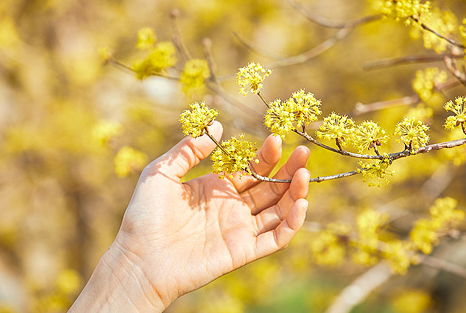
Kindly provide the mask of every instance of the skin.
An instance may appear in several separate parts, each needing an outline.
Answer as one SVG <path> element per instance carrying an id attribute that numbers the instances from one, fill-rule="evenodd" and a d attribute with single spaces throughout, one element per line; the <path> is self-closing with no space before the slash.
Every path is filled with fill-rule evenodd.
<path id="1" fill-rule="evenodd" d="M 120 230 L 113 244 L 102 258 L 87 285 L 69 312 L 161 312 L 178 297 L 203 286 L 217 278 L 246 264 L 285 248 L 303 224 L 308 203 L 306 199 L 310 174 L 305 168 L 310 153 L 306 147 L 298 147 L 274 177 L 293 180 L 290 184 L 260 182 L 249 176 L 236 176 L 232 179 L 219 179 L 217 175 L 209 174 L 181 184 L 181 177 L 213 151 L 215 145 L 206 135 L 198 138 L 185 138 L 169 151 L 147 166 L 143 172 L 124 216 Z M 258 174 L 266 176 L 270 174 L 281 157 L 281 141 L 279 137 L 269 136 L 258 153 L 259 164 L 254 164 L 254 169 Z M 219 141 L 222 133 L 222 125 L 216 121 L 208 130 Z"/>

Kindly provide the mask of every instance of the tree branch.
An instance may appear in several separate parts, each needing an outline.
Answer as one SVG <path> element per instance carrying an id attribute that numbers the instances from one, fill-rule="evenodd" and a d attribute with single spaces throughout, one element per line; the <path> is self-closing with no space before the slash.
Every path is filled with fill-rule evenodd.
<path id="1" fill-rule="evenodd" d="M 372 15 L 352 20 L 346 21 L 336 21 L 325 18 L 318 15 L 304 8 L 304 7 L 292 0 L 288 0 L 289 4 L 298 12 L 310 21 L 324 27 L 329 28 L 340 28 L 338 29 L 344 28 L 355 27 L 363 24 L 381 19 L 383 15 L 382 14 Z"/>

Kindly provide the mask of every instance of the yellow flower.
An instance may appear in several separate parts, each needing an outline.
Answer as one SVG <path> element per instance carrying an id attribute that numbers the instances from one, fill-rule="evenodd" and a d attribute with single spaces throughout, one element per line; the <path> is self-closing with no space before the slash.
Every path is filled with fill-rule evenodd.
<path id="1" fill-rule="evenodd" d="M 361 169 L 357 170 L 362 174 L 364 182 L 368 184 L 369 187 L 375 186 L 379 187 L 389 184 L 390 181 L 388 180 L 387 176 L 392 176 L 396 173 L 394 171 L 388 170 L 390 164 L 390 160 L 387 158 L 383 158 L 382 160 L 378 161 L 374 164 L 375 163 L 360 162 Z"/>
<path id="2" fill-rule="evenodd" d="M 429 140 L 429 137 L 426 132 L 429 130 L 429 127 L 427 126 L 421 121 L 415 117 L 407 117 L 397 124 L 395 128 L 394 134 L 400 136 L 400 139 L 397 140 L 397 142 L 403 142 L 407 148 L 411 151 L 415 151 L 421 147 L 426 146 Z"/>
<path id="3" fill-rule="evenodd" d="M 336 139 L 340 145 L 346 145 L 346 139 L 350 139 L 354 130 L 355 125 L 354 121 L 346 116 L 341 116 L 335 113 L 332 114 L 324 118 L 323 124 L 320 127 L 316 132 L 317 136 L 322 139 Z"/>
<path id="4" fill-rule="evenodd" d="M 438 85 L 446 82 L 447 78 L 447 74 L 445 71 L 441 71 L 437 68 L 427 68 L 424 70 L 420 70 L 416 72 L 416 76 L 412 83 L 414 89 L 419 96 L 421 100 L 425 102 L 429 100 L 432 96 L 434 94 L 435 88 Z"/>
<path id="5" fill-rule="evenodd" d="M 114 159 L 115 173 L 116 171 L 117 176 L 121 177 L 125 177 L 132 173 L 140 170 L 144 167 L 147 162 L 148 158 L 146 154 L 140 151 L 134 149 L 128 146 L 124 146 L 119 150 Z"/>
<path id="6" fill-rule="evenodd" d="M 287 107 L 291 108 L 295 116 L 295 121 L 298 127 L 305 125 L 307 125 L 311 122 L 315 121 L 319 118 L 317 116 L 321 114 L 320 108 L 321 104 L 321 101 L 315 98 L 314 94 L 310 93 L 305 93 L 304 89 L 294 92 L 291 97 L 287 101 Z"/>
<path id="7" fill-rule="evenodd" d="M 245 67 L 240 68 L 237 74 L 237 84 L 241 87 L 240 91 L 245 97 L 250 89 L 253 94 L 258 94 L 263 86 L 262 84 L 266 77 L 270 75 L 272 71 L 268 69 L 264 69 L 261 65 L 252 62 Z"/>
<path id="8" fill-rule="evenodd" d="M 351 229 L 348 225 L 333 223 L 328 225 L 326 229 L 321 231 L 314 235 L 313 235 L 309 244 L 312 258 L 316 264 L 328 266 L 338 266 L 344 259 L 346 254 L 345 239 L 350 233 Z"/>
<path id="9" fill-rule="evenodd" d="M 451 130 L 460 125 L 464 125 L 466 121 L 466 97 L 457 97 L 454 102 L 452 101 L 447 102 L 444 106 L 445 111 L 450 111 L 454 113 L 455 115 L 454 116 L 450 116 L 448 117 L 444 126 L 446 129 Z"/>
<path id="10" fill-rule="evenodd" d="M 176 49 L 174 45 L 170 42 L 159 42 L 150 52 L 148 56 L 144 59 L 135 61 L 132 69 L 135 73 L 137 78 L 142 80 L 152 75 L 163 73 L 165 69 L 174 66 L 176 62 L 176 56 L 175 58 Z"/>
<path id="11" fill-rule="evenodd" d="M 180 80 L 183 92 L 188 95 L 192 95 L 194 93 L 198 93 L 203 94 L 205 90 L 205 86 L 204 82 L 210 75 L 210 73 L 207 61 L 199 59 L 191 59 L 185 63 L 184 69 L 181 75 Z"/>
<path id="12" fill-rule="evenodd" d="M 201 136 L 205 133 L 205 128 L 210 125 L 214 121 L 218 114 L 218 110 L 208 108 L 204 102 L 190 104 L 191 110 L 186 110 L 181 114 L 180 119 L 181 124 L 182 122 L 183 133 L 187 135 L 195 138 Z"/>
<path id="13" fill-rule="evenodd" d="M 364 121 L 359 125 L 355 128 L 351 138 L 354 146 L 358 148 L 360 153 L 366 150 L 382 145 L 383 143 L 387 143 L 389 137 L 388 137 L 383 129 L 376 123 L 372 121 Z"/>
<path id="14" fill-rule="evenodd" d="M 151 49 L 156 41 L 156 36 L 155 32 L 152 28 L 147 27 L 140 29 L 138 32 L 138 40 L 136 45 L 136 49 L 137 48 L 142 50 Z"/>
<path id="15" fill-rule="evenodd" d="M 223 141 L 221 145 L 223 149 L 218 148 L 212 153 L 211 158 L 213 162 L 213 173 L 220 174 L 220 179 L 227 175 L 232 178 L 232 173 L 240 172 L 240 177 L 244 171 L 250 172 L 249 163 L 256 155 L 257 150 L 254 143 L 251 142 L 244 139 L 244 135 L 242 133 L 239 138 L 233 137 L 229 140 Z"/>
<path id="16" fill-rule="evenodd" d="M 105 147 L 108 143 L 110 141 L 115 137 L 121 134 L 122 132 L 122 127 L 120 123 L 116 122 L 103 120 L 103 121 L 99 122 L 94 128 L 92 134 L 93 139 L 101 145 Z"/>
<path id="17" fill-rule="evenodd" d="M 448 37 L 452 34 L 456 32 L 458 28 L 458 22 L 456 16 L 452 12 L 448 11 L 442 11 L 438 8 L 434 8 L 429 14 L 423 16 L 422 22 L 427 25 L 438 33 Z M 444 52 L 447 48 L 448 42 L 429 31 L 423 29 L 419 24 L 414 24 L 417 26 L 411 30 L 411 35 L 414 39 L 422 36 L 425 48 L 430 49 L 434 49 L 438 53 Z"/>
<path id="18" fill-rule="evenodd" d="M 409 17 L 419 18 L 429 13 L 430 9 L 430 1 L 423 3 L 419 0 L 371 0 L 373 8 L 379 12 L 398 21 L 403 19 L 408 26 L 412 23 Z"/>
<path id="19" fill-rule="evenodd" d="M 383 243 L 382 257 L 387 261 L 393 272 L 404 275 L 412 262 L 411 261 L 412 248 L 408 242 L 397 240 L 396 240 Z"/>
<path id="20" fill-rule="evenodd" d="M 273 102 L 269 104 L 269 108 L 266 113 L 265 118 L 264 125 L 269 128 L 270 128 L 271 132 L 285 139 L 285 135 L 294 129 L 293 123 L 295 119 L 295 114 L 293 111 L 293 109 L 288 106 L 288 102 L 283 103 L 279 98 Z"/>
<path id="21" fill-rule="evenodd" d="M 415 247 L 425 254 L 430 254 L 434 246 L 438 244 L 441 237 L 446 235 L 449 231 L 453 230 L 464 220 L 465 216 L 464 211 L 456 210 L 457 202 L 454 198 L 448 198 L 437 199 L 434 204 L 430 209 L 430 219 L 425 218 L 417 220 L 410 233 L 410 238 Z"/>

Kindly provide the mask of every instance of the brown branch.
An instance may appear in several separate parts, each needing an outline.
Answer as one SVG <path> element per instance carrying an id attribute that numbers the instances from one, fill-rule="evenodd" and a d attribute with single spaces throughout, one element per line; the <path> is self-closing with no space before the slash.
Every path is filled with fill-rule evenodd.
<path id="1" fill-rule="evenodd" d="M 394 107 L 411 105 L 419 103 L 420 100 L 418 95 L 414 95 L 396 99 L 392 100 L 382 101 L 375 102 L 368 104 L 357 103 L 352 113 L 354 115 L 359 115 L 371 112 Z"/>
<path id="2" fill-rule="evenodd" d="M 444 36 L 434 30 L 422 22 L 417 18 L 413 16 L 409 17 L 425 30 L 429 32 L 455 46 L 459 47 L 463 49 L 466 49 L 466 46 L 454 40 Z"/>
<path id="3" fill-rule="evenodd" d="M 313 13 L 294 1 L 292 0 L 288 0 L 289 4 L 297 11 L 307 19 L 312 22 L 324 27 L 331 28 L 340 28 L 338 29 L 344 28 L 355 27 L 363 24 L 381 19 L 383 15 L 381 14 L 373 15 L 347 21 L 336 21 L 325 18 Z"/>
<path id="4" fill-rule="evenodd" d="M 277 61 L 269 64 L 265 67 L 272 69 L 279 67 L 289 66 L 303 63 L 310 60 L 310 59 L 314 58 L 333 47 L 337 42 L 342 40 L 348 36 L 355 28 L 350 27 L 348 28 L 342 28 L 333 36 L 314 48 L 308 51 L 298 55 L 283 59 Z"/>
<path id="5" fill-rule="evenodd" d="M 368 270 L 354 280 L 350 285 L 346 286 L 333 302 L 331 306 L 326 311 L 326 313 L 350 313 L 354 307 L 365 300 L 370 294 L 372 292 L 387 281 L 393 275 L 389 267 L 384 263 L 379 263 Z"/>
<path id="6" fill-rule="evenodd" d="M 433 54 L 431 55 L 416 55 L 406 56 L 395 58 L 391 58 L 374 61 L 370 61 L 363 64 L 363 70 L 372 70 L 387 67 L 415 63 L 424 63 L 439 62 L 443 61 L 446 56 L 453 58 L 463 58 L 465 54 Z"/>
<path id="7" fill-rule="evenodd" d="M 456 264 L 440 259 L 431 256 L 425 255 L 420 255 L 420 262 L 425 265 L 436 269 L 442 270 L 446 272 L 450 273 L 462 278 L 466 279 L 466 269 Z"/>
<path id="8" fill-rule="evenodd" d="M 170 16 L 172 20 L 172 28 L 173 32 L 172 36 L 172 40 L 175 46 L 180 53 L 184 60 L 187 61 L 191 59 L 191 56 L 182 39 L 182 38 L 178 22 L 178 19 L 180 15 L 180 11 L 176 8 L 171 11 Z"/>
<path id="9" fill-rule="evenodd" d="M 214 83 L 218 84 L 217 75 L 216 77 L 217 67 L 212 52 L 212 40 L 209 38 L 203 38 L 204 55 L 209 66 L 210 78 Z"/>
<path id="10" fill-rule="evenodd" d="M 265 50 L 266 49 L 261 48 L 256 45 L 251 41 L 243 37 L 236 32 L 233 32 L 234 36 L 238 39 L 238 41 L 248 49 L 255 53 L 259 55 L 270 59 L 275 60 L 283 59 L 284 57 L 283 55 L 279 55 L 273 52 Z"/>
<path id="11" fill-rule="evenodd" d="M 448 70 L 457 78 L 459 82 L 466 86 L 466 73 L 460 71 L 457 66 L 456 60 L 448 56 L 445 56 L 444 58 L 444 62 Z"/>

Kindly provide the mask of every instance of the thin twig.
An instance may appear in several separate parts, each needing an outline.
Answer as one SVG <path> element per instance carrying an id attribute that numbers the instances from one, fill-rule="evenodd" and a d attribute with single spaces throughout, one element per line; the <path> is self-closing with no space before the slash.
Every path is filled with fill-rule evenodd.
<path id="1" fill-rule="evenodd" d="M 181 33 L 179 28 L 178 19 L 180 15 L 180 11 L 176 8 L 171 11 L 171 12 L 170 16 L 172 20 L 172 30 L 173 28 L 172 40 L 177 49 L 180 53 L 184 60 L 187 61 L 191 59 L 191 56 L 182 39 Z"/>
<path id="2" fill-rule="evenodd" d="M 446 56 L 453 58 L 464 58 L 464 54 L 433 54 L 431 55 L 413 55 L 394 58 L 382 59 L 381 60 L 365 62 L 363 65 L 363 70 L 372 70 L 387 67 L 406 64 L 417 63 L 424 63 L 439 62 L 443 61 Z"/>
<path id="3" fill-rule="evenodd" d="M 402 158 L 414 155 L 420 154 L 427 153 L 431 151 L 438 150 L 446 148 L 452 148 L 460 146 L 466 144 L 466 139 L 459 139 L 456 140 L 434 144 L 423 147 L 420 148 L 416 151 L 405 150 L 400 152 L 388 154 L 388 158 L 392 161 Z M 320 147 L 335 153 L 342 155 L 360 159 L 382 159 L 385 157 L 382 155 L 365 155 L 356 153 L 348 152 L 350 151 L 336 149 L 321 143 L 308 134 L 304 132 L 299 131 L 295 129 L 294 132 L 301 136 L 310 142 Z"/>
<path id="4" fill-rule="evenodd" d="M 262 95 L 260 91 L 257 93 L 257 94 L 265 105 L 267 105 L 265 106 L 269 109 L 270 107 L 268 103 Z"/>
<path id="5" fill-rule="evenodd" d="M 372 15 L 352 20 L 348 21 L 336 21 L 325 18 L 318 15 L 306 9 L 302 6 L 294 1 L 288 0 L 289 4 L 297 11 L 307 19 L 312 22 L 324 27 L 331 28 L 338 28 L 338 29 L 358 26 L 362 24 L 382 19 L 383 14 Z"/>
<path id="6" fill-rule="evenodd" d="M 211 80 L 218 84 L 218 82 L 216 74 L 217 68 L 216 63 L 213 57 L 212 50 L 212 40 L 209 38 L 204 38 L 203 40 L 204 54 L 205 57 L 209 67 L 210 77 Z"/>
<path id="7" fill-rule="evenodd" d="M 450 273 L 462 278 L 466 279 L 466 269 L 456 264 L 440 259 L 431 256 L 425 255 L 420 255 L 420 262 L 425 265 L 436 269 L 442 270 L 446 272 Z"/>
<path id="8" fill-rule="evenodd" d="M 458 80 L 460 82 L 464 85 L 466 86 L 466 73 L 461 72 L 458 68 L 456 62 L 456 60 L 450 57 L 446 56 L 444 58 L 444 62 L 447 68 Z"/>
<path id="9" fill-rule="evenodd" d="M 466 46 L 454 40 L 444 36 L 440 34 L 422 22 L 417 18 L 413 16 L 409 17 L 425 30 L 432 33 L 433 34 L 442 39 L 455 46 L 459 47 L 463 49 L 466 49 Z"/>
<path id="10" fill-rule="evenodd" d="M 353 115 L 358 115 L 367 113 L 380 110 L 394 107 L 411 105 L 419 103 L 420 99 L 418 95 L 413 95 L 411 96 L 404 97 L 397 99 L 384 101 L 380 101 L 367 104 L 357 103 L 353 111 Z"/>
<path id="11" fill-rule="evenodd" d="M 279 55 L 275 53 L 270 51 L 266 51 L 265 49 L 259 47 L 249 40 L 240 35 L 236 32 L 233 32 L 234 36 L 238 39 L 238 41 L 248 49 L 259 55 L 270 59 L 275 60 L 283 59 L 284 57 L 283 55 Z"/>

